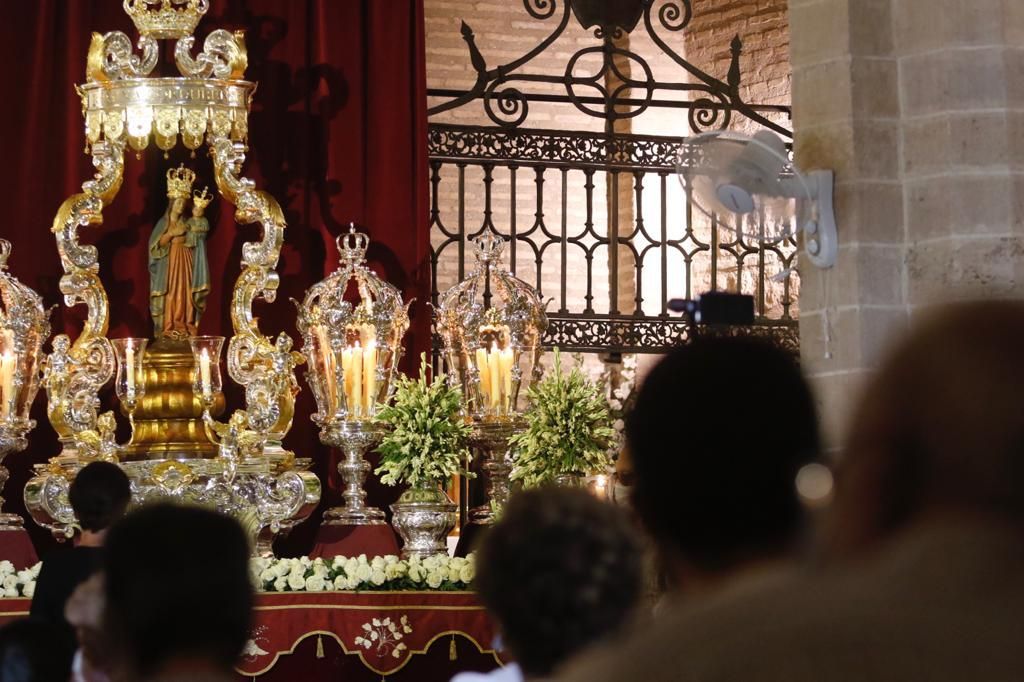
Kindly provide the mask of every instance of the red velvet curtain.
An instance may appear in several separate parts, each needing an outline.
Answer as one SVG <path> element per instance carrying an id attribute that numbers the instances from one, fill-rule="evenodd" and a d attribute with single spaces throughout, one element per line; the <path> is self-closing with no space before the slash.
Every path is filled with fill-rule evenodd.
<path id="1" fill-rule="evenodd" d="M 301 299 L 306 289 L 338 265 L 333 239 L 353 221 L 371 236 L 369 259 L 376 272 L 417 300 L 407 341 L 407 365 L 429 346 L 429 276 L 425 88 L 422 0 L 215 0 L 197 32 L 197 45 L 213 29 L 245 30 L 249 62 L 246 78 L 259 83 L 250 119 L 250 148 L 244 173 L 280 201 L 288 223 L 280 264 L 281 284 L 276 303 L 259 305 L 256 311 L 265 334 L 287 331 L 299 345 L 292 299 Z M 58 206 L 94 172 L 84 150 L 82 109 L 73 85 L 84 82 L 86 54 L 92 32 L 125 31 L 134 41 L 136 33 L 119 0 L 33 0 L 0 6 L 0 53 L 5 73 L 5 102 L 0 105 L 0 133 L 3 139 L 0 185 L 6 194 L 0 235 L 14 243 L 10 272 L 42 294 L 47 305 L 60 303 L 58 282 L 62 272 L 50 226 Z M 202 148 L 193 159 L 185 148 L 172 150 L 168 158 L 152 144 L 139 159 L 129 153 L 122 190 L 104 213 L 104 225 L 83 229 L 82 240 L 100 248 L 101 272 L 112 306 L 110 336 L 153 336 L 148 314 L 147 238 L 165 207 L 165 171 L 183 162 L 197 171 L 197 187 L 213 186 L 211 162 Z M 242 242 L 259 240 L 259 226 L 235 226 L 232 207 L 219 197 L 206 209 L 212 228 L 207 244 L 213 284 L 200 333 L 230 335 L 229 303 L 232 285 L 238 273 Z M 41 391 L 34 409 L 38 422 L 27 452 L 11 455 L 5 462 L 13 473 L 6 487 L 7 509 L 22 512 L 21 493 L 31 465 L 57 454 L 58 445 L 44 414 L 45 397 Z M 335 469 L 308 417 L 315 407 L 308 388 L 300 395 L 297 419 L 286 444 L 300 456 L 313 456 L 325 487 L 325 503 L 338 501 L 326 482 Z M 79 333 L 83 310 L 58 307 L 52 318 L 55 332 Z M 284 551 L 294 553 L 309 549 L 317 518 L 289 538 Z M 164 41 L 161 73 L 174 76 L 173 41 Z M 371 502 L 383 505 L 394 494 L 372 489 Z M 242 406 L 239 394 L 228 392 L 229 410 Z M 38 546 L 46 535 L 29 521 Z"/>

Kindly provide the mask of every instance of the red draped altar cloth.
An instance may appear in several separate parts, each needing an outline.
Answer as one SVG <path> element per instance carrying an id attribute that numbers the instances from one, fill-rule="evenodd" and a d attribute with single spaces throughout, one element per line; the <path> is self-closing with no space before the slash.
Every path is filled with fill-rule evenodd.
<path id="1" fill-rule="evenodd" d="M 492 646 L 495 629 L 471 592 L 344 592 L 257 594 L 251 638 L 236 668 L 240 680 L 271 682 L 335 680 L 378 682 L 382 677 L 395 681 L 444 682 L 461 670 L 487 671 L 504 662 Z M 0 625 L 27 614 L 31 601 L 27 599 L 0 599 Z"/>
<path id="2" fill-rule="evenodd" d="M 31 567 L 37 563 L 38 559 L 35 549 L 27 532 L 23 530 L 0 530 L 0 560 L 8 560 L 19 570 Z"/>
<path id="3" fill-rule="evenodd" d="M 272 336 L 283 330 L 298 340 L 292 298 L 301 299 L 305 290 L 338 265 L 334 239 L 353 220 L 372 237 L 368 258 L 376 272 L 417 300 L 406 344 L 408 366 L 418 365 L 418 353 L 429 348 L 429 265 L 425 90 L 422 0 L 215 0 L 196 32 L 198 47 L 211 29 L 245 30 L 248 55 L 246 78 L 259 83 L 250 117 L 250 147 L 244 173 L 280 201 L 288 223 L 279 271 L 282 279 L 276 302 L 255 307 L 263 331 Z M 7 191 L 0 236 L 13 242 L 12 273 L 42 294 L 47 306 L 61 302 L 58 284 L 62 271 L 50 226 L 60 204 L 94 173 L 84 148 L 84 125 L 74 85 L 83 82 L 91 32 L 124 31 L 135 41 L 137 33 L 118 0 L 35 0 L 0 4 L 0 62 L 10 66 L 5 79 L 7 106 L 0 107 L 0 128 L 4 136 L 0 184 Z M 113 203 L 104 210 L 104 224 L 82 229 L 82 241 L 100 247 L 101 275 L 111 302 L 111 336 L 152 336 L 148 307 L 147 239 L 152 228 L 167 206 L 165 170 L 183 162 L 197 171 L 196 188 L 214 187 L 211 163 L 205 151 L 171 150 L 168 160 L 152 143 L 139 160 L 128 151 L 123 186 Z M 232 208 L 218 196 L 205 212 L 212 226 L 207 245 L 213 287 L 199 333 L 230 336 L 229 300 L 241 257 L 241 243 L 259 239 L 259 226 L 235 226 Z M 56 438 L 45 417 L 42 391 L 32 416 L 40 423 L 29 437 L 29 451 L 8 456 L 7 512 L 24 513 L 20 495 L 32 466 L 58 453 Z M 285 443 L 300 456 L 314 457 L 318 474 L 333 485 L 325 488 L 325 506 L 337 505 L 335 458 L 320 442 L 308 416 L 315 408 L 312 396 L 303 384 L 293 428 Z M 278 547 L 287 555 L 307 553 L 320 518 L 315 517 Z M 77 335 L 84 312 L 82 307 L 55 310 L 53 330 Z M 383 507 L 395 499 L 398 492 L 369 484 L 370 504 Z M 165 41 L 160 75 L 178 75 L 173 64 L 173 41 Z M 52 539 L 29 521 L 29 529 L 43 558 Z M 243 405 L 240 393 L 228 385 L 229 410 Z M 114 406 L 108 386 L 104 407 Z"/>
<path id="4" fill-rule="evenodd" d="M 369 557 L 392 555 L 397 555 L 399 551 L 397 538 L 390 525 L 353 526 L 331 525 L 323 525 L 318 531 L 313 549 L 309 554 L 310 558 L 318 558 L 331 559 L 336 556 L 350 557 L 365 554 Z"/>

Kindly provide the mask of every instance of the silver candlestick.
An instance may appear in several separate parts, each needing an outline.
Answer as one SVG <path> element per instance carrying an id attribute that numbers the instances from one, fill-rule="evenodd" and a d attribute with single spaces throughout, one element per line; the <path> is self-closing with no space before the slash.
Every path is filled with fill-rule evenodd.
<path id="1" fill-rule="evenodd" d="M 380 442 L 385 432 L 385 428 L 369 420 L 339 422 L 324 430 L 321 437 L 324 443 L 342 450 L 345 456 L 338 466 L 344 485 L 343 497 L 346 506 L 331 508 L 324 513 L 324 525 L 385 525 L 385 514 L 381 509 L 365 506 L 366 493 L 363 486 L 372 466 L 364 458 L 365 452 Z"/>
<path id="2" fill-rule="evenodd" d="M 27 446 L 26 435 L 34 423 L 30 421 L 8 419 L 4 423 L 0 423 L 0 494 L 2 494 L 4 486 L 9 478 L 9 472 L 7 468 L 1 465 L 6 455 L 10 453 L 24 450 Z M 15 514 L 1 513 L 4 500 L 0 495 L 0 530 L 15 530 L 23 528 L 23 521 L 21 517 Z"/>
<path id="3" fill-rule="evenodd" d="M 510 438 L 524 428 L 524 422 L 520 419 L 491 422 L 480 421 L 474 424 L 470 440 L 471 445 L 482 452 L 481 468 L 484 474 L 487 502 L 470 510 L 470 521 L 475 524 L 488 525 L 493 523 L 497 512 L 507 503 L 510 493 L 510 476 L 512 464 L 508 454 Z"/>

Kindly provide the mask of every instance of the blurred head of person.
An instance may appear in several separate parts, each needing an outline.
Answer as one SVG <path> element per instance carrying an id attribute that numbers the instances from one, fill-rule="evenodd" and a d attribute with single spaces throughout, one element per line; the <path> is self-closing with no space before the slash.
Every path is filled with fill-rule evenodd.
<path id="1" fill-rule="evenodd" d="M 667 569 L 679 580 L 691 582 L 714 580 L 751 565 L 780 558 L 792 552 L 804 535 L 806 516 L 794 482 L 800 468 L 815 461 L 819 454 L 819 430 L 812 397 L 793 356 L 765 340 L 749 337 L 700 337 L 666 355 L 643 380 L 634 407 L 626 418 L 626 435 L 633 466 L 633 506 L 654 538 Z"/>
<path id="2" fill-rule="evenodd" d="M 484 537 L 477 554 L 476 589 L 483 603 L 498 623 L 505 648 L 512 653 L 527 678 L 545 676 L 590 645 L 610 636 L 627 623 L 637 604 L 641 588 L 641 558 L 634 528 L 622 510 L 581 490 L 550 487 L 516 493 L 508 503 L 501 518 Z"/>
<path id="3" fill-rule="evenodd" d="M 248 637 L 253 599 L 249 575 L 249 547 L 247 538 L 237 521 L 207 509 L 159 503 L 136 510 L 112 527 L 106 543 L 104 566 L 104 635 L 109 639 L 116 670 L 127 679 L 141 680 L 188 671 L 228 676 Z"/>
<path id="4" fill-rule="evenodd" d="M 79 471 L 69 488 L 69 500 L 85 536 L 100 534 L 125 514 L 131 499 L 130 481 L 122 469 L 113 463 L 98 461 L 87 465 Z"/>
<path id="5" fill-rule="evenodd" d="M 991 301 L 954 304 L 928 313 L 882 363 L 867 386 L 854 418 L 837 474 L 835 500 L 830 511 L 828 542 L 833 557 L 873 549 L 893 534 L 916 523 L 939 518 L 998 520 L 1014 525 L 1024 524 L 1024 410 L 1019 399 L 1024 386 L 1024 362 L 1020 359 L 1024 342 L 1024 302 Z"/>
<path id="6" fill-rule="evenodd" d="M 54 624 L 33 620 L 23 619 L 10 622 L 0 629 L 0 679 L 4 682 L 49 682 L 66 679 L 71 666 L 71 651 L 61 646 L 53 647 L 53 641 L 61 635 L 60 631 Z"/>

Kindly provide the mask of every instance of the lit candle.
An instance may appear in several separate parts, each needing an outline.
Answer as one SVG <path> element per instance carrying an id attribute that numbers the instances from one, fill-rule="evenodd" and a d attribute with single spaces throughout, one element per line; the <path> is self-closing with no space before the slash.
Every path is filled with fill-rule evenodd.
<path id="1" fill-rule="evenodd" d="M 126 341 L 125 354 L 126 388 L 129 395 L 135 392 L 135 352 L 130 338 Z"/>
<path id="2" fill-rule="evenodd" d="M 478 348 L 476 352 L 476 364 L 479 376 L 480 384 L 480 394 L 482 399 L 489 401 L 490 395 L 490 388 L 488 360 L 488 356 L 487 351 L 483 348 Z"/>
<path id="3" fill-rule="evenodd" d="M 211 360 L 208 350 L 203 348 L 200 355 L 200 371 L 201 387 L 204 399 L 208 399 L 212 397 Z"/>
<path id="4" fill-rule="evenodd" d="M 14 393 L 14 380 L 16 361 L 15 355 L 10 350 L 5 350 L 0 361 L 0 395 L 0 400 L 3 403 L 0 406 L 3 416 L 9 416 L 11 413 L 15 396 Z"/>
<path id="5" fill-rule="evenodd" d="M 376 345 L 374 340 L 370 340 L 363 352 L 363 387 L 365 391 L 364 402 L 367 413 L 369 413 L 376 400 L 376 384 L 377 352 Z"/>
<path id="6" fill-rule="evenodd" d="M 352 372 L 351 369 L 353 351 L 351 347 L 347 347 L 342 350 L 343 391 L 346 399 L 346 406 L 351 415 Z"/>
<path id="7" fill-rule="evenodd" d="M 492 342 L 491 350 L 488 354 L 488 359 L 490 398 L 490 406 L 495 409 L 498 408 L 501 392 L 501 378 L 499 360 L 499 353 L 496 343 Z"/>
<path id="8" fill-rule="evenodd" d="M 499 362 L 499 366 L 502 382 L 502 398 L 506 407 L 511 407 L 512 387 L 513 350 L 510 348 L 504 348 L 500 353 Z"/>
<path id="9" fill-rule="evenodd" d="M 607 499 L 607 476 L 603 475 L 599 475 L 595 477 L 594 495 L 601 499 Z"/>
<path id="10" fill-rule="evenodd" d="M 348 397 L 350 401 L 349 408 L 351 416 L 359 416 L 362 411 L 362 405 L 363 383 L 362 379 L 363 359 L 363 353 L 357 341 L 352 351 L 351 368 L 352 379 L 350 393 Z"/>
<path id="11" fill-rule="evenodd" d="M 375 343 L 376 337 L 376 330 L 374 326 L 370 324 L 359 325 L 359 331 L 358 331 L 361 344 L 364 348 L 370 344 Z"/>
<path id="12" fill-rule="evenodd" d="M 322 359 L 325 385 L 324 389 L 327 395 L 328 405 L 330 414 L 333 415 L 336 410 L 337 403 L 336 388 L 335 365 L 335 359 L 326 330 L 322 325 L 316 325 L 315 330 Z"/>

